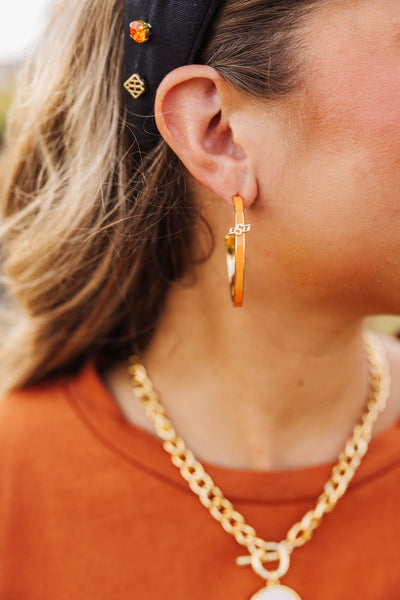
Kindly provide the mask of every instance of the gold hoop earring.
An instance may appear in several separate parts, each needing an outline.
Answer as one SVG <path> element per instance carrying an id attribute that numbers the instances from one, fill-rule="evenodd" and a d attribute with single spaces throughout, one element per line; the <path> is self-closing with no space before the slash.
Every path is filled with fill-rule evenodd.
<path id="1" fill-rule="evenodd" d="M 226 256 L 229 285 L 231 295 L 234 307 L 241 307 L 243 303 L 245 260 L 245 234 L 251 230 L 251 224 L 245 224 L 244 215 L 243 198 L 238 195 L 233 196 L 235 220 L 235 226 L 230 229 L 229 233 L 225 236 Z"/>

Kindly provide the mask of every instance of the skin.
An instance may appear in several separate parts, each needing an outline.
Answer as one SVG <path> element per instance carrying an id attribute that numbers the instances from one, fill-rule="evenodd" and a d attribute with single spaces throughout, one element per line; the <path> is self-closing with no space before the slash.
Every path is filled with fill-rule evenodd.
<path id="1" fill-rule="evenodd" d="M 213 229 L 217 248 L 207 262 L 195 268 L 184 283 L 173 286 L 159 328 L 143 359 L 176 429 L 199 459 L 233 468 L 256 469 L 294 469 L 336 460 L 364 409 L 368 387 L 368 371 L 362 340 L 363 320 L 367 315 L 400 311 L 400 3 L 396 0 L 335 1 L 325 3 L 304 26 L 304 85 L 288 99 L 274 103 L 250 102 L 209 67 L 193 65 L 176 69 L 165 78 L 157 93 L 156 114 L 159 130 L 191 172 L 193 197 Z M 246 221 L 253 226 L 246 239 L 245 307 L 233 310 L 228 293 L 224 259 L 224 236 L 233 222 L 232 195 L 240 192 L 246 204 Z M 395 339 L 381 338 L 391 367 L 392 384 L 388 407 L 375 425 L 374 436 L 383 432 L 400 417 L 400 349 Z M 106 374 L 106 383 L 130 422 L 152 432 L 138 401 L 133 401 L 124 365 Z M 202 228 L 196 232 L 199 248 L 206 242 Z"/>

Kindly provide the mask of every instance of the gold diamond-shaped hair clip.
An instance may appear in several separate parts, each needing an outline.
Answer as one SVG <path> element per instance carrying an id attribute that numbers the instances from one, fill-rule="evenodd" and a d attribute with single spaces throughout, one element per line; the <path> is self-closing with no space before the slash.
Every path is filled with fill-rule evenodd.
<path id="1" fill-rule="evenodd" d="M 131 95 L 134 99 L 138 99 L 146 90 L 146 85 L 144 80 L 139 74 L 135 73 L 129 79 L 124 82 L 124 87 Z"/>

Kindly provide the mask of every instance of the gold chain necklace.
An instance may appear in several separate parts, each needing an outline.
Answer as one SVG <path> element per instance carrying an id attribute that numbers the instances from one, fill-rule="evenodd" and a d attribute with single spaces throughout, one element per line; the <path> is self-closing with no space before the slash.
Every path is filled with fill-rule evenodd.
<path id="1" fill-rule="evenodd" d="M 369 367 L 369 394 L 366 409 L 362 416 L 361 423 L 355 426 L 352 437 L 348 440 L 314 508 L 306 513 L 300 521 L 294 524 L 283 541 L 278 542 L 268 542 L 259 537 L 254 528 L 247 524 L 242 514 L 237 511 L 205 471 L 202 465 L 176 433 L 142 364 L 137 356 L 130 357 L 129 372 L 134 393 L 141 399 L 148 417 L 153 424 L 156 432 L 163 442 L 164 449 L 170 454 L 172 463 L 179 469 L 182 476 L 188 483 L 191 490 L 195 493 L 214 519 L 220 522 L 225 531 L 233 536 L 239 544 L 246 547 L 249 554 L 236 559 L 237 565 L 251 565 L 254 571 L 266 581 L 266 586 L 254 595 L 251 600 L 301 600 L 298 594 L 291 589 L 280 584 L 280 580 L 288 571 L 290 564 L 290 556 L 294 549 L 304 545 L 311 538 L 314 531 L 320 524 L 324 515 L 332 511 L 338 501 L 346 491 L 367 449 L 372 436 L 372 428 L 379 415 L 386 407 L 390 389 L 390 371 L 384 352 L 375 336 L 370 332 L 364 332 L 364 341 Z M 278 566 L 275 570 L 268 570 L 263 564 L 278 561 Z"/>

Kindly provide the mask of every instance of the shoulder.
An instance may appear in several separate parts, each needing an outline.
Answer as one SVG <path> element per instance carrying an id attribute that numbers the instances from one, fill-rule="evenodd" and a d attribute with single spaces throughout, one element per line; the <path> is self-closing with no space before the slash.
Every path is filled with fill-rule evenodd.
<path id="1" fill-rule="evenodd" d="M 61 381 L 50 383 L 11 393 L 0 400 L 0 517 L 3 523 L 15 523 L 18 518 L 25 523 L 25 515 L 32 511 L 30 507 L 36 503 L 45 499 L 47 492 L 46 488 L 56 469 L 56 457 L 59 453 L 55 448 L 60 442 L 63 421 L 67 412 L 67 406 L 63 396 Z"/>
<path id="2" fill-rule="evenodd" d="M 37 445 L 44 437 L 55 434 L 54 425 L 60 425 L 59 419 L 61 414 L 66 412 L 67 404 L 63 388 L 63 380 L 57 380 L 52 382 L 8 394 L 0 400 L 0 457 L 6 448 L 10 450 L 17 445 L 32 449 L 32 444 Z"/>
<path id="3" fill-rule="evenodd" d="M 67 391 L 78 377 L 62 377 L 46 383 L 22 390 L 13 392 L 0 399 L 0 478 L 2 485 L 22 477 L 25 481 L 43 477 L 44 473 L 50 474 L 59 468 L 60 462 L 66 460 L 71 449 L 80 450 L 84 444 L 87 434 L 69 399 Z"/>
<path id="4" fill-rule="evenodd" d="M 48 507 L 52 502 L 56 507 L 61 498 L 71 493 L 74 488 L 78 494 L 87 462 L 93 455 L 97 456 L 97 444 L 93 452 L 93 437 L 77 413 L 70 396 L 73 390 L 79 393 L 82 379 L 86 378 L 84 369 L 77 376 L 59 378 L 51 382 L 11 393 L 0 400 L 0 518 L 5 522 L 9 520 L 33 518 L 33 506 L 38 506 L 43 503 Z"/>

